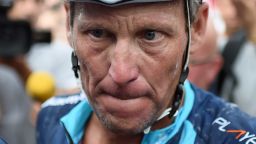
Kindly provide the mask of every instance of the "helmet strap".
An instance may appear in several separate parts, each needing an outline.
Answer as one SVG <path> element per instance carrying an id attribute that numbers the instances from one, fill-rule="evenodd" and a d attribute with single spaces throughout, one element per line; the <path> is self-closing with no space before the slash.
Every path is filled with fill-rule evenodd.
<path id="1" fill-rule="evenodd" d="M 78 63 L 78 59 L 75 53 L 76 52 L 72 52 L 71 56 L 72 68 L 73 71 L 76 78 L 78 79 L 79 77 L 78 71 L 80 70 L 80 67 Z"/>
<path id="2" fill-rule="evenodd" d="M 187 78 L 187 77 L 189 73 L 188 63 L 189 61 L 189 52 L 191 40 L 191 33 L 190 26 L 191 28 L 190 6 L 190 0 L 184 0 L 186 20 L 187 24 L 186 23 L 187 31 L 187 35 L 188 39 L 187 44 L 183 57 L 183 65 L 182 72 L 180 76 L 179 83 L 177 86 L 174 96 L 173 102 L 172 105 L 172 109 L 169 115 L 169 118 L 172 119 L 176 117 L 177 113 L 179 108 L 182 103 L 182 102 L 184 95 L 184 83 Z"/>

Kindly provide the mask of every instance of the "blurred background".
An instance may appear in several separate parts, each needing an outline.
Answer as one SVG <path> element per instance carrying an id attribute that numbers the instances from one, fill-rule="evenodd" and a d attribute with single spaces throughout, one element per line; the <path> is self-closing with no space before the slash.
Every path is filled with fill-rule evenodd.
<path id="1" fill-rule="evenodd" d="M 0 136 L 11 144 L 35 144 L 35 123 L 38 112 L 42 103 L 49 98 L 55 95 L 65 95 L 79 91 L 78 85 L 71 69 L 71 63 L 70 59 L 72 50 L 67 43 L 65 25 L 65 13 L 62 0 L 0 0 Z M 210 7 L 210 12 L 206 35 L 200 47 L 191 55 L 189 80 L 194 84 L 206 90 L 210 91 L 231 102 L 236 103 L 243 110 L 252 115 L 256 116 L 256 106 L 254 102 L 256 99 L 255 89 L 256 89 L 256 59 L 256 0 L 208 0 Z"/>
<path id="2" fill-rule="evenodd" d="M 255 103 L 256 97 L 255 91 L 256 85 L 256 75 L 254 74 L 256 71 L 256 16 L 256 0 L 208 0 L 210 7 L 210 11 L 207 32 L 202 44 L 198 49 L 198 50 L 191 55 L 190 70 L 189 79 L 196 85 L 204 89 L 212 92 L 227 100 L 236 104 L 244 111 L 256 117 L 256 107 Z"/>
<path id="3" fill-rule="evenodd" d="M 70 59 L 72 50 L 68 44 L 66 39 L 65 26 L 65 12 L 62 0 L 0 0 L 0 136 L 4 138 L 9 144 L 35 144 L 35 127 L 36 117 L 42 103 L 53 95 L 64 95 L 80 91 L 79 90 L 75 78 L 71 69 L 71 63 Z"/>

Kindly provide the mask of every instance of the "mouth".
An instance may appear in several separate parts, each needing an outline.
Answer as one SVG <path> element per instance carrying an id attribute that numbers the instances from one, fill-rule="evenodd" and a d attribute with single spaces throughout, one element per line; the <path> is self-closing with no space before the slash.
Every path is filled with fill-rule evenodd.
<path id="1" fill-rule="evenodd" d="M 124 85 L 118 85 L 114 83 L 111 81 L 107 81 L 105 80 L 98 84 L 95 90 L 95 95 L 94 99 L 97 106 L 98 110 L 102 111 L 101 112 L 119 119 L 128 119 L 135 118 L 141 115 L 145 115 L 147 108 L 148 108 L 155 104 L 153 104 L 155 94 L 152 88 L 143 82 L 131 83 Z"/>
<path id="2" fill-rule="evenodd" d="M 150 100 L 148 97 L 149 97 L 149 93 L 145 91 L 131 90 L 115 90 L 103 89 L 100 94 L 97 101 L 101 106 L 102 110 L 116 117 L 117 117 L 125 119 L 133 118 L 139 116 L 145 109 L 148 105 Z"/>
<path id="3" fill-rule="evenodd" d="M 148 101 L 145 97 L 141 97 L 120 99 L 121 98 L 110 95 L 101 95 L 103 96 L 99 97 L 98 101 L 101 105 L 104 111 L 116 117 L 122 118 L 125 119 L 136 117 L 140 115 L 144 110 L 148 103 L 147 101 Z"/>
<path id="4" fill-rule="evenodd" d="M 135 99 L 146 96 L 146 95 L 150 95 L 145 91 L 141 91 L 140 89 L 140 91 L 132 89 L 128 90 L 129 89 L 125 90 L 115 90 L 103 89 L 101 93 L 103 95 L 107 96 L 111 96 L 117 99 L 122 100 L 130 100 Z"/>
<path id="5" fill-rule="evenodd" d="M 100 84 L 96 89 L 97 95 L 107 96 L 111 96 L 117 99 L 122 100 L 130 100 L 139 98 L 147 96 L 148 97 L 152 97 L 153 92 L 150 87 L 149 87 L 143 83 L 129 84 L 123 86 L 117 85 L 113 83 L 110 82 L 106 83 L 107 82 Z"/>

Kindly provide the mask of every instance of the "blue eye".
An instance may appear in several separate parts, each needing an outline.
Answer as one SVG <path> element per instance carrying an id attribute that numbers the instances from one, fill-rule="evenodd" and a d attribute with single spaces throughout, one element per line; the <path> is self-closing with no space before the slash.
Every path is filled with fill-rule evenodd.
<path id="1" fill-rule="evenodd" d="M 149 30 L 144 33 L 144 38 L 147 40 L 154 40 L 156 36 L 156 32 L 153 30 Z"/>

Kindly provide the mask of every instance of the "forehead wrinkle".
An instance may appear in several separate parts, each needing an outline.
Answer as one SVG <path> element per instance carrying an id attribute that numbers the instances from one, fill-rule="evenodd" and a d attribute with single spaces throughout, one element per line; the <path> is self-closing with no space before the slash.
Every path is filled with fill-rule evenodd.
<path id="1" fill-rule="evenodd" d="M 102 17 L 102 13 L 104 15 L 117 15 L 121 17 L 126 17 L 133 14 L 147 13 L 148 14 L 151 12 L 146 9 L 149 9 L 151 7 L 160 11 L 162 8 L 160 7 L 166 7 L 166 6 L 171 9 L 173 9 L 178 6 L 178 4 L 176 0 L 173 0 L 175 1 L 156 3 L 148 3 L 141 5 L 143 4 L 130 4 L 114 7 L 110 7 L 97 4 L 83 3 L 82 2 L 80 3 L 78 2 L 75 7 L 76 15 L 81 12 L 91 13 L 89 14 L 93 16 L 101 15 Z M 166 8 L 165 10 L 167 10 Z"/>
<path id="2" fill-rule="evenodd" d="M 89 3 L 87 7 L 87 4 L 81 4 L 77 10 L 76 8 L 76 17 L 80 24 L 87 26 L 89 26 L 89 27 L 94 25 L 97 26 L 104 28 L 112 28 L 117 26 L 117 24 L 114 20 L 113 16 L 107 13 L 110 13 L 107 11 L 100 12 L 91 7 Z M 96 4 L 95 6 L 97 6 Z"/>
<path id="3" fill-rule="evenodd" d="M 110 25 L 112 29 L 118 30 L 125 29 L 129 31 L 134 30 L 135 26 L 139 29 L 142 28 L 160 28 L 164 26 L 171 26 L 173 22 L 177 20 L 178 13 L 180 12 L 178 8 L 184 8 L 175 1 L 174 2 L 162 3 L 152 4 L 152 3 L 144 5 L 138 4 L 133 4 L 115 7 L 108 7 L 100 5 L 94 4 L 78 4 L 76 11 L 77 16 L 79 20 L 86 23 L 86 20 L 92 20 L 98 23 L 103 23 L 107 25 Z M 153 10 L 154 11 L 148 11 L 151 9 L 155 9 L 159 9 L 157 11 Z M 161 19 L 161 21 L 157 21 L 156 19 Z"/>
<path id="4" fill-rule="evenodd" d="M 183 9 L 179 9 L 183 7 L 181 6 L 178 8 L 174 8 L 174 4 L 175 6 L 179 6 L 178 5 L 177 1 L 176 1 L 172 3 L 168 3 L 168 5 L 163 5 L 161 6 L 166 8 L 164 9 L 160 9 L 157 11 L 143 11 L 134 16 L 132 20 L 132 25 L 136 25 L 138 30 L 145 29 L 149 29 L 151 28 L 157 30 L 166 30 L 171 33 L 174 34 L 177 32 L 177 27 L 178 25 L 176 24 L 174 23 L 186 21 L 184 21 L 183 14 L 181 16 L 180 13 L 182 10 L 183 13 Z M 185 23 L 180 23 L 179 25 L 184 25 L 185 28 Z M 178 20 L 182 17 L 182 21 Z"/>
<path id="5" fill-rule="evenodd" d="M 133 18 L 134 24 L 139 25 L 141 27 L 145 27 L 150 26 L 155 28 L 159 28 L 167 26 L 172 26 L 174 21 L 175 23 L 177 20 L 177 19 L 174 15 L 163 13 L 153 13 L 155 14 L 150 14 L 146 16 L 147 15 L 142 15 L 138 17 L 135 17 Z"/>
<path id="6" fill-rule="evenodd" d="M 76 18 L 77 16 L 79 21 L 80 19 L 80 22 L 86 23 L 91 20 L 92 22 L 93 23 L 101 25 L 100 23 L 109 25 L 108 27 L 112 26 L 111 27 L 112 29 L 116 29 L 117 31 L 123 29 L 129 29 L 128 27 L 130 26 L 127 26 L 132 24 L 127 24 L 132 20 L 129 19 L 133 19 L 132 16 L 134 14 L 129 13 L 129 10 L 123 10 L 118 7 L 108 7 L 100 5 L 92 4 L 80 4 L 78 8 L 77 10 L 76 8 L 77 13 Z"/>

